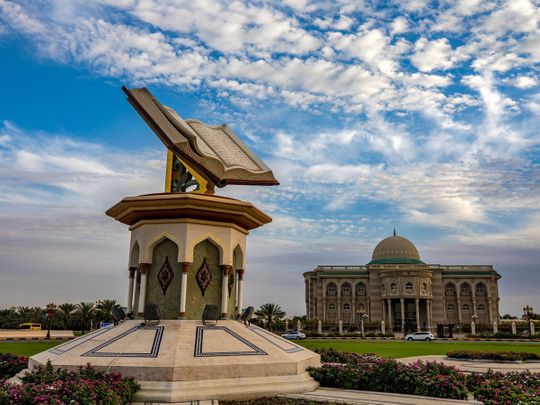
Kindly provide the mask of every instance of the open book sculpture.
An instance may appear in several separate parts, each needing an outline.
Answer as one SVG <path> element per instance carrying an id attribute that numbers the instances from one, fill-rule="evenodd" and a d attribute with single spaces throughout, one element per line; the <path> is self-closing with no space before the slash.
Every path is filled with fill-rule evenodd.
<path id="1" fill-rule="evenodd" d="M 192 119 L 182 119 L 173 109 L 163 105 L 146 88 L 130 89 L 122 87 L 131 104 L 170 151 L 168 161 L 166 191 L 185 191 L 191 185 L 197 184 L 200 192 L 213 193 L 214 186 L 223 187 L 228 184 L 257 185 L 279 185 L 269 167 L 263 163 L 230 129 L 227 125 L 211 126 Z M 204 182 L 204 190 L 201 190 L 201 182 Z"/>

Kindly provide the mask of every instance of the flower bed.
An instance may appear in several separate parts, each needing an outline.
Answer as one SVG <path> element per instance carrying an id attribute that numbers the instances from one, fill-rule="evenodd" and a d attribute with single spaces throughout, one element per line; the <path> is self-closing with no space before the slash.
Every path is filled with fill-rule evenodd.
<path id="1" fill-rule="evenodd" d="M 10 384 L 5 381 L 0 381 L 0 404 L 29 404 L 56 404 L 60 405 L 67 404 L 127 404 L 131 402 L 139 386 L 132 378 L 122 378 L 120 374 L 99 372 L 90 367 L 80 368 L 76 371 L 54 370 L 49 362 L 46 367 L 36 367 L 28 374 L 22 378 L 23 384 Z"/>
<path id="2" fill-rule="evenodd" d="M 498 372 L 476 373 L 467 376 L 454 368 L 438 363 L 428 363 L 418 362 L 408 365 L 392 360 L 382 358 L 372 354 L 339 353 L 331 349 L 319 351 L 324 365 L 318 369 L 312 368 L 308 371 L 322 386 L 373 391 L 419 395 L 445 398 L 466 399 L 470 393 L 477 400 L 481 401 L 486 405 L 540 404 L 540 373 L 516 372 L 503 374 Z"/>
<path id="3" fill-rule="evenodd" d="M 320 382 L 322 386 L 372 391 L 387 392 L 445 398 L 462 399 L 467 399 L 466 376 L 456 369 L 439 363 L 424 363 L 420 361 L 412 364 L 405 364 L 389 359 L 385 359 L 372 354 L 361 355 L 350 353 L 340 353 L 331 349 L 320 351 L 322 361 L 326 364 L 319 368 L 312 368 L 308 370 L 313 378 Z"/>
<path id="4" fill-rule="evenodd" d="M 493 405 L 506 404 L 510 405 L 517 404 L 540 404 L 540 373 L 520 372 L 504 373 L 494 372 L 490 370 L 486 373 L 474 373 L 467 378 L 467 387 L 477 400 L 481 401 L 486 405 Z"/>
<path id="5" fill-rule="evenodd" d="M 16 356 L 8 353 L 0 353 L 0 379 L 5 378 L 9 378 L 13 376 L 27 367 L 27 358 L 23 357 Z"/>
<path id="6" fill-rule="evenodd" d="M 493 351 L 495 352 L 487 351 L 452 351 L 447 353 L 447 358 L 464 359 L 480 359 L 484 360 L 507 361 L 519 361 L 536 360 L 540 360 L 540 355 L 535 353 L 521 352 L 515 352 L 509 351 L 503 352 Z"/>

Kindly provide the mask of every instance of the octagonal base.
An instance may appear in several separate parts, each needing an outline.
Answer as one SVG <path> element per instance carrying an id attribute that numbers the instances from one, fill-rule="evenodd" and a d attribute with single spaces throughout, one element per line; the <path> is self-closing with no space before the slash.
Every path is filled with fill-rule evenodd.
<path id="1" fill-rule="evenodd" d="M 49 359 L 53 366 L 72 369 L 89 363 L 98 370 L 120 372 L 123 376 L 134 377 L 142 386 L 134 400 L 148 403 L 157 402 L 172 403 L 176 402 L 211 399 L 247 399 L 280 394 L 313 391 L 318 385 L 305 371 L 308 367 L 321 365 L 319 355 L 254 325 L 246 326 L 241 322 L 233 320 L 220 321 L 214 326 L 204 325 L 198 320 L 165 320 L 156 325 L 143 327 L 139 320 L 125 321 L 117 326 L 101 329 L 31 357 L 29 361 L 29 367 L 46 363 Z"/>

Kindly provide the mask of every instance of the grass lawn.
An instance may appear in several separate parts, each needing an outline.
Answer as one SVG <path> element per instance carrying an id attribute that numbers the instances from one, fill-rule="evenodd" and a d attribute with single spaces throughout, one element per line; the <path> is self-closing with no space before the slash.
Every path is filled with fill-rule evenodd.
<path id="1" fill-rule="evenodd" d="M 338 351 L 346 352 L 365 353 L 375 353 L 383 357 L 392 358 L 400 358 L 427 355 L 445 355 L 448 351 L 457 350 L 500 351 L 530 352 L 540 354 L 540 343 L 500 342 L 456 342 L 442 341 L 424 342 L 378 341 L 342 340 L 308 340 L 294 341 L 307 348 L 312 350 L 316 348 L 326 349 L 333 348 Z"/>
<path id="2" fill-rule="evenodd" d="M 65 340 L 56 340 L 52 341 L 16 341 L 0 342 L 0 353 L 11 353 L 16 355 L 28 357 L 58 345 L 65 342 Z"/>

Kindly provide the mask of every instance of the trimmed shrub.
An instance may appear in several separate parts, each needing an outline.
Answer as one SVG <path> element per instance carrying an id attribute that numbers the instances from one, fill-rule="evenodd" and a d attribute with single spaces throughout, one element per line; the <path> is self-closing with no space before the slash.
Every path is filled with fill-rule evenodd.
<path id="1" fill-rule="evenodd" d="M 0 379 L 5 378 L 10 378 L 12 377 L 27 367 L 27 358 L 23 357 L 16 356 L 12 354 L 8 353 L 0 353 Z"/>
<path id="2" fill-rule="evenodd" d="M 385 359 L 372 354 L 339 353 L 331 349 L 319 351 L 322 361 L 326 363 L 320 368 L 312 368 L 308 370 L 313 378 L 318 381 L 324 386 L 341 388 L 428 396 L 444 398 L 463 399 L 467 398 L 466 379 L 464 374 L 454 368 L 438 363 L 426 363 L 419 361 L 412 364 L 404 364 L 391 359 Z"/>
<path id="3" fill-rule="evenodd" d="M 536 360 L 540 360 L 540 355 L 533 353 L 524 352 L 500 351 L 452 351 L 447 353 L 447 358 L 466 359 L 480 359 L 500 361 L 517 361 Z"/>
<path id="4" fill-rule="evenodd" d="M 467 379 L 467 387 L 477 400 L 481 401 L 486 405 L 493 405 L 506 404 L 510 405 L 517 404 L 540 404 L 540 373 L 520 372 L 502 373 L 489 370 L 487 373 L 473 373 Z"/>

